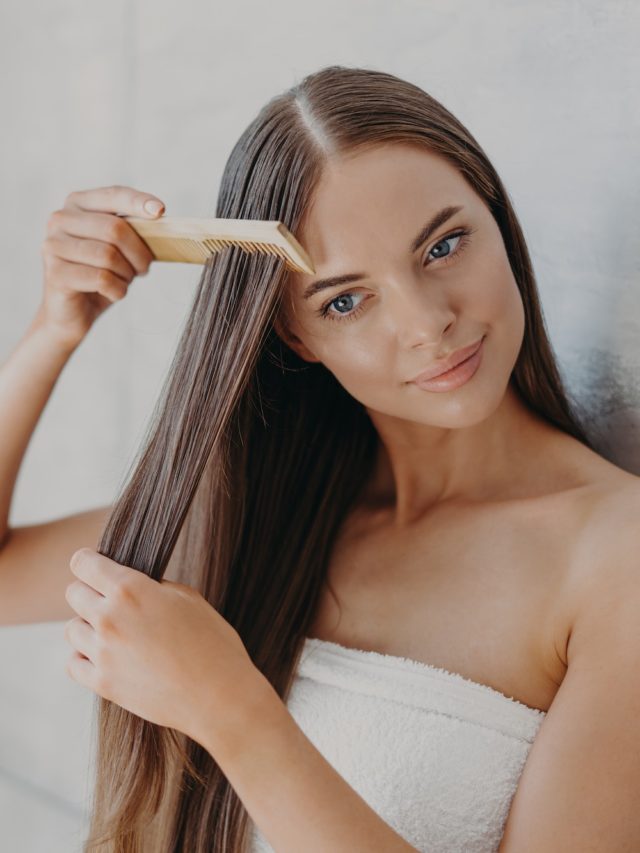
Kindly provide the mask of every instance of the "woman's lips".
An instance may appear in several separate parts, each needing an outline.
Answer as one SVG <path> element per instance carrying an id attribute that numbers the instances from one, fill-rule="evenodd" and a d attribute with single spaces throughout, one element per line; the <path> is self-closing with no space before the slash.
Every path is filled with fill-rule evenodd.
<path id="1" fill-rule="evenodd" d="M 484 336 L 478 344 L 473 345 L 475 348 L 472 353 L 456 366 L 446 371 L 428 379 L 421 379 L 420 376 L 413 380 L 412 383 L 426 390 L 437 391 L 447 391 L 459 387 L 465 383 L 474 375 L 480 364 L 482 356 Z"/>
<path id="2" fill-rule="evenodd" d="M 443 366 L 432 366 L 415 377 L 411 381 L 415 382 L 432 379 L 449 371 L 472 355 L 477 350 L 483 339 L 483 338 L 473 344 L 458 350 L 451 356 L 443 360 Z"/>

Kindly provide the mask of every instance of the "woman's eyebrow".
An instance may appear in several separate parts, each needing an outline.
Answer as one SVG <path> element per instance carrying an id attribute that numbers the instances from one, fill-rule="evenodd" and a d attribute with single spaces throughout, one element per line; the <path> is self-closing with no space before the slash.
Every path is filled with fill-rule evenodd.
<path id="1" fill-rule="evenodd" d="M 453 206 L 449 205 L 441 209 L 430 218 L 410 244 L 408 250 L 410 254 L 415 253 L 429 238 L 438 228 L 457 213 L 463 209 L 462 205 Z M 360 280 L 365 277 L 365 273 L 351 273 L 318 280 L 314 281 L 305 288 L 303 298 L 308 299 L 323 290 Z"/>

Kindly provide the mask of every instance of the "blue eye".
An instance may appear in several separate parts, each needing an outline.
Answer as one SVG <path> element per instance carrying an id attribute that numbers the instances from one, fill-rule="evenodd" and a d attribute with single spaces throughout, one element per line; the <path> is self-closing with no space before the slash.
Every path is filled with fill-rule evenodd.
<path id="1" fill-rule="evenodd" d="M 355 296 L 356 297 L 360 294 L 345 293 L 335 298 L 328 303 L 323 307 L 322 311 L 323 317 L 327 314 L 329 308 L 344 300 L 351 300 L 352 303 Z M 351 312 L 346 316 L 350 316 L 356 312 Z M 338 312 L 339 314 L 342 312 Z"/>
<path id="2" fill-rule="evenodd" d="M 439 266 L 444 265 L 457 258 L 470 241 L 469 236 L 474 231 L 472 229 L 464 228 L 442 238 L 437 242 L 427 254 L 427 258 L 439 247 L 457 238 L 461 238 L 454 249 L 443 255 L 438 256 L 433 260 L 440 261 Z M 339 303 L 342 300 L 353 300 L 353 297 L 360 295 L 355 293 L 345 292 L 325 303 L 316 313 L 323 318 L 332 319 L 345 320 L 355 318 L 360 312 L 360 308 L 362 302 L 353 310 L 344 313 L 338 312 L 332 312 L 329 310 L 335 303 Z M 424 262 L 423 267 L 425 268 L 431 265 L 433 261 L 430 263 Z"/>
<path id="3" fill-rule="evenodd" d="M 436 255 L 436 261 L 442 257 L 447 258 L 451 257 L 457 253 L 457 248 L 451 250 L 448 246 L 449 241 L 459 238 L 462 238 L 463 234 L 460 233 L 442 238 L 427 254 L 427 258 L 442 245 L 447 246 L 448 250 L 444 255 Z M 426 267 L 429 264 L 425 263 Z"/>

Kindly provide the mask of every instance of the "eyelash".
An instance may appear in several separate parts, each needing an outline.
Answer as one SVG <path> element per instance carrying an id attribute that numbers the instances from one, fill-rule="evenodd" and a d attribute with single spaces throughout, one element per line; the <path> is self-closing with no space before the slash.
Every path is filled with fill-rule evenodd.
<path id="1" fill-rule="evenodd" d="M 462 237 L 453 253 L 442 257 L 434 260 L 441 260 L 443 265 L 445 265 L 458 257 L 467 245 L 471 242 L 469 237 L 476 229 L 464 228 L 442 237 L 428 252 L 427 256 L 441 243 L 456 237 Z M 316 312 L 320 317 L 339 321 L 352 319 L 360 313 L 360 309 L 364 301 L 350 312 L 346 314 L 334 314 L 328 310 L 334 302 L 343 297 L 353 295 L 352 293 L 346 292 L 333 298 L 322 305 Z M 423 269 L 432 264 L 423 264 Z"/>

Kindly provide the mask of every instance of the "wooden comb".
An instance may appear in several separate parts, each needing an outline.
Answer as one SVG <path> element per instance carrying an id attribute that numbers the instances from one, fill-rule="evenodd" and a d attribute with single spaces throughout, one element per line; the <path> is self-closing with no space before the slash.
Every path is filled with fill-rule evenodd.
<path id="1" fill-rule="evenodd" d="M 313 274 L 315 270 L 308 254 L 284 224 L 277 220 L 253 220 L 245 219 L 181 217 L 165 216 L 155 219 L 131 216 L 123 216 L 149 247 L 156 260 L 204 264 L 210 256 L 230 246 L 237 246 L 250 253 L 258 252 L 278 256 L 285 260 L 288 267 L 293 270 Z"/>

